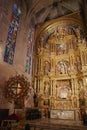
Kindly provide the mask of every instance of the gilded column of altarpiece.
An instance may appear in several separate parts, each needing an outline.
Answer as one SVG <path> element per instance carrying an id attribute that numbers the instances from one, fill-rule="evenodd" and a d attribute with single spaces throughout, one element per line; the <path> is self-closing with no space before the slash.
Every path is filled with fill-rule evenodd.
<path id="1" fill-rule="evenodd" d="M 54 20 L 47 22 L 41 26 L 37 28 L 36 33 L 36 43 L 35 64 L 35 68 L 34 73 L 35 71 L 34 86 L 35 90 L 38 96 L 38 107 L 41 108 L 52 110 L 52 109 L 65 110 L 76 110 L 79 120 L 80 118 L 80 109 L 84 107 L 86 110 L 87 104 L 87 42 L 84 27 L 78 14 L 74 14 L 67 16 Z"/>

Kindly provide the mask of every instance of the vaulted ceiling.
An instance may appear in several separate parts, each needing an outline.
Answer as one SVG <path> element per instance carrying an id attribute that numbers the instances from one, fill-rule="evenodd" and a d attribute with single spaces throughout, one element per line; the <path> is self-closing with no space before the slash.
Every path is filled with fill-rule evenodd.
<path id="1" fill-rule="evenodd" d="M 35 12 L 34 12 L 36 20 L 36 23 L 42 23 L 44 21 L 50 20 L 56 18 L 57 18 L 64 15 L 74 12 L 79 10 L 79 7 L 78 0 L 48 0 L 48 3 L 47 1 L 46 3 L 47 0 L 43 0 L 42 4 L 41 1 L 38 6 L 38 7 L 35 8 Z"/>
<path id="2" fill-rule="evenodd" d="M 24 7 L 24 3 L 25 3 L 26 13 L 28 16 L 32 15 L 35 22 L 35 25 L 42 23 L 48 20 L 54 19 L 68 14 L 78 11 L 81 11 L 82 13 L 83 20 L 85 15 L 85 21 L 87 18 L 86 14 L 87 10 L 87 0 L 20 0 L 23 2 L 21 2 Z"/>

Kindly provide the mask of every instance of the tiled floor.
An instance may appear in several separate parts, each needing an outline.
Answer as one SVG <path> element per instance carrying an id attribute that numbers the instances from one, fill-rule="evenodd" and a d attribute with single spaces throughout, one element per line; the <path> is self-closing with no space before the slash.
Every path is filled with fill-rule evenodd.
<path id="1" fill-rule="evenodd" d="M 48 129 L 53 130 L 87 130 L 87 126 L 83 125 L 83 123 L 79 121 L 73 121 L 67 120 L 63 120 L 49 119 L 40 119 L 36 120 L 30 121 L 25 122 L 31 126 L 33 127 L 29 130 L 50 130 Z"/>

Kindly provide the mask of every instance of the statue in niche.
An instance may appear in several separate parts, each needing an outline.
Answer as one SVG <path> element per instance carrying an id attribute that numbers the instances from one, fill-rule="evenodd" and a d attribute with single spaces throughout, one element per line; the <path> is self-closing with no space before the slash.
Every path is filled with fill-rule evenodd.
<path id="1" fill-rule="evenodd" d="M 59 95 L 59 97 L 63 98 L 61 99 L 66 99 L 68 94 L 68 89 L 66 87 L 62 87 L 60 90 Z"/>
<path id="2" fill-rule="evenodd" d="M 75 30 L 77 37 L 80 38 L 80 27 L 77 27 Z"/>
<path id="3" fill-rule="evenodd" d="M 75 95 L 73 98 L 73 107 L 76 108 L 77 108 L 77 97 Z"/>
<path id="4" fill-rule="evenodd" d="M 85 91 L 83 87 L 81 89 L 80 87 L 79 96 L 79 100 L 81 108 L 83 106 L 85 106 Z"/>
<path id="5" fill-rule="evenodd" d="M 68 74 L 70 68 L 68 64 L 67 63 L 69 62 L 64 62 L 65 74 Z M 68 67 L 69 67 L 69 68 L 68 69 Z"/>
<path id="6" fill-rule="evenodd" d="M 86 44 L 86 39 L 84 38 L 83 37 L 82 42 L 83 45 Z"/>
<path id="7" fill-rule="evenodd" d="M 62 44 L 57 44 L 56 47 L 56 53 L 57 55 L 61 55 L 66 53 L 66 46 L 63 42 Z"/>
<path id="8" fill-rule="evenodd" d="M 59 61 L 57 65 L 57 70 L 58 74 L 69 74 L 70 70 L 70 66 L 68 62 L 63 60 L 61 61 Z"/>
<path id="9" fill-rule="evenodd" d="M 47 97 L 50 93 L 50 86 L 49 82 L 44 82 L 44 93 Z"/>
<path id="10" fill-rule="evenodd" d="M 59 89 L 60 91 L 61 85 L 60 87 L 58 83 L 56 86 L 56 97 L 59 98 L 60 98 L 59 93 Z"/>
<path id="11" fill-rule="evenodd" d="M 37 54 L 41 54 L 42 51 L 43 53 L 43 47 L 40 47 L 40 44 L 37 49 Z"/>
<path id="12" fill-rule="evenodd" d="M 50 63 L 47 61 L 45 61 L 44 68 L 44 74 L 47 75 L 49 74 L 50 70 Z"/>
<path id="13" fill-rule="evenodd" d="M 61 63 L 60 68 L 60 74 L 65 74 L 66 72 L 65 68 L 65 64 L 63 63 Z"/>
<path id="14" fill-rule="evenodd" d="M 62 35 L 63 33 L 63 27 L 61 26 L 57 28 L 57 32 Z"/>
<path id="15" fill-rule="evenodd" d="M 75 64 L 75 67 L 76 71 L 80 72 L 82 68 L 81 65 L 81 61 L 80 56 L 77 56 L 76 61 L 74 64 Z"/>
<path id="16" fill-rule="evenodd" d="M 79 89 L 79 90 L 83 88 L 83 83 L 82 79 L 78 81 Z"/>
<path id="17" fill-rule="evenodd" d="M 57 66 L 58 70 L 59 75 L 60 74 L 64 74 L 65 72 L 65 70 L 63 62 L 61 62 L 63 61 L 59 62 Z"/>
<path id="18" fill-rule="evenodd" d="M 70 58 L 71 65 L 73 65 L 74 63 L 74 59 L 72 55 Z M 71 67 L 72 67 L 73 66 L 71 66 Z"/>
<path id="19" fill-rule="evenodd" d="M 81 40 L 84 36 L 84 33 L 81 27 L 77 27 L 75 30 L 77 37 L 77 38 Z"/>
<path id="20" fill-rule="evenodd" d="M 70 98 L 71 94 L 71 90 L 69 81 L 58 81 L 56 87 L 56 95 L 58 98 L 67 99 L 65 98 Z"/>

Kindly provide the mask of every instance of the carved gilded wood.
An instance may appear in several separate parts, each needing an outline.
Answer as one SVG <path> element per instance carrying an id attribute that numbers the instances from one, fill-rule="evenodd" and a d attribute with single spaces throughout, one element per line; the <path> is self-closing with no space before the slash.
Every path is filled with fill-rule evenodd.
<path id="1" fill-rule="evenodd" d="M 35 55 L 37 58 L 35 66 L 37 66 L 37 70 L 35 74 L 34 83 L 35 90 L 37 94 L 41 96 L 41 100 L 43 103 L 42 102 L 40 106 L 40 99 L 39 102 L 39 107 L 41 107 L 51 109 L 60 109 L 67 110 L 65 109 L 72 110 L 70 109 L 76 110 L 74 109 L 78 110 L 83 107 L 86 108 L 87 100 L 87 43 L 85 30 L 78 12 L 74 14 L 57 19 L 44 23 L 43 25 L 37 28 L 36 33 L 36 50 L 37 50 Z"/>

